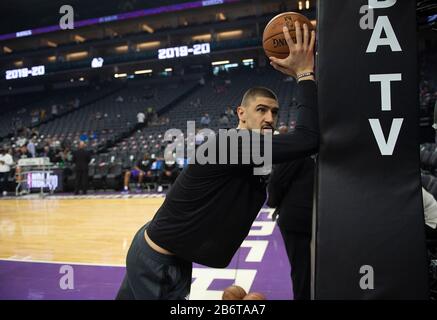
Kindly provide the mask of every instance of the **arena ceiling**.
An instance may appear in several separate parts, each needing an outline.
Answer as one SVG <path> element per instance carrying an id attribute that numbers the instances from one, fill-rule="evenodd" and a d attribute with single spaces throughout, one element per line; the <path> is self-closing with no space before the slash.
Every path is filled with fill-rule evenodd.
<path id="1" fill-rule="evenodd" d="M 169 5 L 178 3 L 190 2 L 194 0 L 160 0 L 156 1 L 136 0 L 114 0 L 94 1 L 70 0 L 67 2 L 64 0 L 0 0 L 0 12 L 2 12 L 2 18 L 0 21 L 0 34 L 57 24 L 59 19 L 59 9 L 62 5 L 69 4 L 74 8 L 76 19 L 80 20 L 122 13 L 136 10 Z"/>

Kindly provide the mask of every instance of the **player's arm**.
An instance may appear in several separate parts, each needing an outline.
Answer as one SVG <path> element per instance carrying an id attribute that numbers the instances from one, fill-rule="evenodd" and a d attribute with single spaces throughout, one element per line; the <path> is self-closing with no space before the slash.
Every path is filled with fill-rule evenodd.
<path id="1" fill-rule="evenodd" d="M 297 20 L 295 24 L 296 34 L 296 43 L 294 43 L 286 26 L 283 31 L 289 48 L 290 53 L 288 57 L 284 59 L 278 59 L 274 57 L 270 57 L 271 65 L 277 70 L 287 75 L 292 76 L 297 75 L 298 79 L 297 90 L 297 99 L 299 103 L 298 107 L 296 128 L 294 132 L 283 135 L 277 135 L 273 136 L 272 157 L 273 163 L 289 161 L 316 153 L 318 149 L 319 141 L 318 115 L 317 104 L 317 90 L 314 77 L 314 61 L 315 31 L 309 32 L 309 27 L 305 23 L 302 30 L 299 22 Z"/>
<path id="2" fill-rule="evenodd" d="M 274 135 L 272 138 L 272 162 L 277 163 L 286 162 L 305 157 L 317 153 L 319 145 L 319 131 L 318 122 L 317 99 L 317 91 L 315 82 L 310 80 L 300 81 L 298 85 L 298 100 L 299 104 L 297 114 L 296 127 L 294 131 L 286 134 L 278 135 Z"/>

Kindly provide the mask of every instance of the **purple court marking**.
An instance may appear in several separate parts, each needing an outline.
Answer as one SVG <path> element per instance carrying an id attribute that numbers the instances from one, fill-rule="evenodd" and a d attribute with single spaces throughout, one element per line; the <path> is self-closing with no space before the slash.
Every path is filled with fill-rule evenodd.
<path id="1" fill-rule="evenodd" d="M 251 270 L 256 269 L 257 273 L 250 289 L 250 292 L 258 292 L 262 293 L 270 300 L 289 300 L 293 298 L 292 293 L 292 287 L 289 262 L 285 250 L 283 241 L 278 227 L 275 225 L 274 229 L 272 234 L 267 236 L 249 236 L 244 240 L 268 240 L 268 245 L 261 262 L 246 262 L 245 260 L 251 248 L 242 247 L 234 256 L 228 268 L 242 270 L 246 269 Z M 208 289 L 213 290 L 223 289 L 228 286 L 217 286 L 222 283 L 215 279 Z M 256 221 L 272 221 L 267 216 L 266 212 L 263 208 Z M 251 230 L 258 230 L 263 229 L 259 226 L 253 226 Z M 194 264 L 194 268 L 206 268 L 203 266 Z M 226 284 L 231 285 L 232 283 L 227 281 Z"/>
<path id="2" fill-rule="evenodd" d="M 60 280 L 65 274 L 59 272 L 63 264 L 6 261 L 0 261 L 0 299 L 39 300 L 64 300 L 103 299 L 107 300 L 114 299 L 115 295 L 124 276 L 125 267 L 111 267 L 79 265 L 69 264 L 74 269 L 74 289 L 70 290 L 62 290 L 60 287 Z"/>
<path id="3" fill-rule="evenodd" d="M 90 300 L 94 299 L 109 300 L 114 299 L 123 278 L 125 271 L 125 267 L 118 267 L 68 264 L 74 268 L 74 289 L 61 290 L 60 281 L 65 274 L 59 272 L 63 264 L 51 263 L 21 262 L 0 260 L 0 299 L 41 300 Z M 264 236 L 248 236 L 245 240 L 263 240 L 269 242 L 260 262 L 245 262 L 251 248 L 243 247 L 238 251 L 227 268 L 242 270 L 248 269 L 257 271 L 256 275 L 250 289 L 251 292 L 261 292 L 270 300 L 287 300 L 292 299 L 292 291 L 290 275 L 290 268 L 279 229 L 276 225 L 272 234 Z M 233 279 L 224 279 L 216 278 L 210 284 L 207 290 L 222 290 L 233 283 Z M 256 221 L 270 221 L 263 210 Z M 194 263 L 193 268 L 207 268 Z M 251 230 L 259 230 L 259 227 L 255 226 Z"/>

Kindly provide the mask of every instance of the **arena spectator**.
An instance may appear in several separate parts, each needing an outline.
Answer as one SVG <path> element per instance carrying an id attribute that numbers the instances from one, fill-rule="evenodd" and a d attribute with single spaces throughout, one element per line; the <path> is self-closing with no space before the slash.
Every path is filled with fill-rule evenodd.
<path id="1" fill-rule="evenodd" d="M 140 111 L 139 113 L 138 111 L 137 118 L 137 122 L 141 124 L 142 124 L 146 121 L 145 120 L 146 117 L 144 113 Z"/>
<path id="2" fill-rule="evenodd" d="M 235 117 L 235 114 L 231 107 L 227 107 L 225 111 L 225 113 L 230 120 L 232 118 Z"/>
<path id="3" fill-rule="evenodd" d="M 202 117 L 200 121 L 202 125 L 202 126 L 207 127 L 208 127 L 211 121 L 210 117 L 209 117 L 208 113 L 205 113 Z"/>
<path id="4" fill-rule="evenodd" d="M 3 196 L 7 196 L 7 187 L 8 179 L 10 174 L 11 168 L 14 162 L 12 157 L 9 153 L 8 154 L 4 148 L 0 148 L 0 191 Z"/>
<path id="5" fill-rule="evenodd" d="M 28 151 L 26 145 L 22 145 L 17 151 L 18 151 L 15 155 L 15 157 L 17 164 L 20 159 L 32 158 L 32 156 Z M 23 180 L 22 173 L 22 169 L 21 167 L 17 165 L 16 167 L 15 174 L 15 178 L 17 183 L 21 183 Z"/>
<path id="6" fill-rule="evenodd" d="M 30 138 L 36 138 L 34 139 L 38 138 L 39 134 L 38 129 L 36 128 L 32 128 L 31 132 L 30 133 Z"/>
<path id="7" fill-rule="evenodd" d="M 81 190 L 83 194 L 87 194 L 88 184 L 88 175 L 89 163 L 91 159 L 91 153 L 85 149 L 86 145 L 84 141 L 80 141 L 78 149 L 73 153 L 72 158 L 73 162 L 75 165 L 76 182 L 75 185 L 75 193 L 77 196 Z"/>
<path id="8" fill-rule="evenodd" d="M 53 104 L 51 108 L 51 115 L 54 116 L 58 115 L 58 108 L 56 104 Z"/>
<path id="9" fill-rule="evenodd" d="M 422 189 L 423 202 L 425 222 L 426 235 L 426 239 L 437 240 L 437 203 L 433 195 L 428 192 L 423 188 Z"/>
<path id="10" fill-rule="evenodd" d="M 40 121 L 44 121 L 46 117 L 46 111 L 45 109 L 41 109 L 40 112 Z"/>
<path id="11" fill-rule="evenodd" d="M 200 145 L 204 142 L 205 138 L 205 137 L 202 133 L 201 134 L 199 129 L 196 130 L 197 132 L 195 136 L 195 145 Z"/>
<path id="12" fill-rule="evenodd" d="M 39 112 L 37 110 L 33 110 L 35 111 L 31 112 L 31 122 L 33 125 L 38 123 L 39 121 Z"/>
<path id="13" fill-rule="evenodd" d="M 45 145 L 43 148 L 43 149 L 39 155 L 41 157 L 45 157 L 49 158 L 50 162 L 55 162 L 55 154 L 53 150 L 51 149 L 49 145 Z"/>
<path id="14" fill-rule="evenodd" d="M 81 134 L 80 139 L 80 140 L 85 142 L 88 141 L 89 138 L 86 132 L 85 132 Z"/>
<path id="15" fill-rule="evenodd" d="M 281 134 L 286 134 L 288 131 L 288 127 L 283 123 L 281 123 L 278 129 L 278 132 Z"/>
<path id="16" fill-rule="evenodd" d="M 228 128 L 230 124 L 230 122 L 228 116 L 226 114 L 222 114 L 219 120 L 219 123 L 220 127 L 224 128 Z"/>
<path id="17" fill-rule="evenodd" d="M 32 136 L 32 137 L 29 141 L 27 145 L 27 149 L 33 158 L 36 156 L 36 151 L 35 140 L 35 136 Z"/>
<path id="18" fill-rule="evenodd" d="M 165 182 L 170 182 L 168 183 L 173 184 L 177 177 L 179 172 L 179 169 L 175 161 L 164 161 L 164 167 L 161 177 L 160 175 L 160 179 L 158 182 L 158 192 L 162 192 L 162 188 L 161 184 Z"/>
<path id="19" fill-rule="evenodd" d="M 123 193 L 128 193 L 129 191 L 129 186 L 130 178 L 132 177 L 137 180 L 137 192 L 141 192 L 141 185 L 145 176 L 150 177 L 152 177 L 152 173 L 151 168 L 152 162 L 148 154 L 144 154 L 144 155 L 143 159 L 139 160 L 134 167 L 134 168 L 125 172 L 124 181 L 124 188 Z"/>

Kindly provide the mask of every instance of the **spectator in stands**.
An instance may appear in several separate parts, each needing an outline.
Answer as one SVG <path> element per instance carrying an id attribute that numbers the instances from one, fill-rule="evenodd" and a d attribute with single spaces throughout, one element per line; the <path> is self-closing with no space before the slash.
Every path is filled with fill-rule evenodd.
<path id="1" fill-rule="evenodd" d="M 90 140 L 96 140 L 98 139 L 98 135 L 96 131 L 92 131 L 89 137 Z"/>
<path id="2" fill-rule="evenodd" d="M 53 150 L 51 149 L 49 145 L 45 145 L 43 148 L 42 152 L 38 155 L 41 157 L 46 157 L 50 159 L 50 162 L 55 162 L 55 154 Z"/>
<path id="3" fill-rule="evenodd" d="M 58 108 L 56 104 L 53 104 L 51 108 L 51 115 L 54 116 L 58 115 Z"/>
<path id="4" fill-rule="evenodd" d="M 137 123 L 140 124 L 144 124 L 146 118 L 145 114 L 141 111 L 139 113 L 138 111 L 137 118 Z"/>
<path id="5" fill-rule="evenodd" d="M 281 123 L 278 129 L 279 134 L 286 134 L 288 131 L 288 127 L 284 124 L 286 123 Z"/>
<path id="6" fill-rule="evenodd" d="M 201 134 L 199 129 L 195 130 L 197 131 L 195 137 L 195 144 L 196 146 L 200 145 L 204 142 L 205 138 L 205 137 L 202 133 Z"/>
<path id="7" fill-rule="evenodd" d="M 72 160 L 75 165 L 76 182 L 75 187 L 75 193 L 77 196 L 81 190 L 83 194 L 87 194 L 88 184 L 88 177 L 89 163 L 91 159 L 91 153 L 85 149 L 86 145 L 84 141 L 80 141 L 78 148 L 73 154 Z"/>
<path id="8" fill-rule="evenodd" d="M 61 162 L 65 164 L 65 163 L 69 163 L 72 162 L 73 158 L 73 155 L 71 151 L 69 146 L 66 146 L 62 149 L 61 149 L 59 153 L 60 161 Z M 85 141 L 80 141 L 83 142 L 84 142 L 84 146 L 86 143 Z M 80 142 L 79 143 L 79 148 L 80 146 Z"/>
<path id="9" fill-rule="evenodd" d="M 88 141 L 89 138 L 86 132 L 85 132 L 81 134 L 80 139 L 80 140 L 85 142 Z"/>
<path id="10" fill-rule="evenodd" d="M 16 140 L 16 144 L 19 148 L 20 147 L 27 144 L 27 140 L 24 136 L 20 134 L 17 138 Z"/>
<path id="11" fill-rule="evenodd" d="M 152 177 L 152 173 L 151 169 L 152 163 L 148 154 L 146 153 L 142 159 L 138 161 L 132 170 L 129 170 L 125 172 L 124 181 L 124 188 L 123 193 L 128 193 L 129 191 L 129 186 L 130 178 L 132 177 L 137 180 L 137 192 L 141 191 L 141 185 L 144 179 L 144 177 Z"/>
<path id="12" fill-rule="evenodd" d="M 427 239 L 437 240 L 437 203 L 433 195 L 428 192 L 423 188 L 422 189 L 423 203 L 424 211 L 426 234 Z"/>
<path id="13" fill-rule="evenodd" d="M 162 182 L 166 182 L 167 181 L 171 184 L 173 184 L 177 177 L 179 172 L 179 169 L 175 161 L 165 161 L 164 164 L 164 169 L 162 173 L 161 179 L 158 183 L 160 186 Z M 158 186 L 158 192 L 159 192 L 163 191 L 159 189 L 159 187 Z"/>
<path id="14" fill-rule="evenodd" d="M 121 103 L 125 102 L 124 101 L 123 97 L 119 95 L 116 99 L 115 101 Z"/>
<path id="15" fill-rule="evenodd" d="M 37 129 L 38 128 L 34 128 L 31 130 L 30 137 L 33 138 L 37 139 L 39 135 L 39 133 Z"/>
<path id="16" fill-rule="evenodd" d="M 28 151 L 26 145 L 24 145 L 19 148 L 17 153 L 15 157 L 16 157 L 17 163 L 21 159 L 32 158 L 32 156 Z M 20 168 L 17 164 L 16 168 L 15 173 L 16 182 L 19 183 L 21 183 L 23 176 L 22 178 L 21 171 L 22 173 L 21 166 Z"/>
<path id="17" fill-rule="evenodd" d="M 29 141 L 27 145 L 27 149 L 32 156 L 33 159 L 36 155 L 35 136 L 32 136 L 32 137 Z"/>
<path id="18" fill-rule="evenodd" d="M 22 145 L 18 150 L 17 156 L 17 160 L 22 159 L 28 158 L 32 158 L 32 154 L 30 153 L 29 152 L 26 145 Z"/>
<path id="19" fill-rule="evenodd" d="M 195 102 L 194 103 L 194 107 L 199 108 L 201 107 L 201 101 L 199 97 L 197 97 Z"/>
<path id="20" fill-rule="evenodd" d="M 165 125 L 169 123 L 170 121 L 168 117 L 163 116 L 159 118 L 159 124 L 161 125 Z"/>
<path id="21" fill-rule="evenodd" d="M 221 128 L 228 128 L 230 124 L 230 122 L 228 116 L 226 114 L 222 114 L 219 120 L 219 124 Z"/>
<path id="22" fill-rule="evenodd" d="M 208 127 L 211 121 L 210 117 L 209 117 L 208 113 L 205 113 L 202 117 L 200 121 L 203 127 Z"/>
<path id="23" fill-rule="evenodd" d="M 163 117 L 163 123 L 161 124 L 169 124 L 170 122 L 170 118 L 168 117 Z"/>
<path id="24" fill-rule="evenodd" d="M 152 115 L 152 116 L 150 120 L 150 124 L 153 126 L 159 125 L 159 120 L 158 115 L 155 111 Z"/>
<path id="25" fill-rule="evenodd" d="M 8 154 L 4 148 L 0 148 L 0 191 L 4 197 L 5 196 L 7 195 L 7 189 L 8 179 L 10 174 L 11 168 L 14 162 L 12 157 L 9 153 Z"/>
<path id="26" fill-rule="evenodd" d="M 31 123 L 34 124 L 35 124 L 39 122 L 39 114 L 38 110 L 34 110 L 31 114 Z"/>
<path id="27" fill-rule="evenodd" d="M 235 114 L 232 108 L 231 107 L 227 107 L 225 111 L 225 113 L 230 120 L 231 118 L 235 117 Z"/>
<path id="28" fill-rule="evenodd" d="M 46 116 L 46 111 L 45 109 L 41 109 L 40 112 L 40 121 L 44 121 Z"/>

